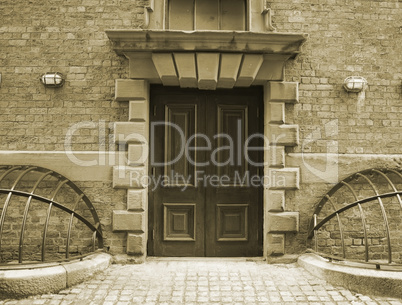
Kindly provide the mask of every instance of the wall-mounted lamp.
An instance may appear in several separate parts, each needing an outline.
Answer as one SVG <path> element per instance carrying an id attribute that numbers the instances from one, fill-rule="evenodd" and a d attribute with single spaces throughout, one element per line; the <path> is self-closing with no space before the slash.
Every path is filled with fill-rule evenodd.
<path id="1" fill-rule="evenodd" d="M 350 76 L 352 77 L 347 77 L 344 81 L 343 86 L 347 92 L 360 92 L 365 90 L 367 86 L 367 81 L 365 78 L 358 76 Z"/>
<path id="2" fill-rule="evenodd" d="M 40 80 L 46 87 L 59 87 L 63 86 L 64 82 L 64 78 L 62 74 L 58 72 L 48 72 L 43 75 L 42 76 Z"/>

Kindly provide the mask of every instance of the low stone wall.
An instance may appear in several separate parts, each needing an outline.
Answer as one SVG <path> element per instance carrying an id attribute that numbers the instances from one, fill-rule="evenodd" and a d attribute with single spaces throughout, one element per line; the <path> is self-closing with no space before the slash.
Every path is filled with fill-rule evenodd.
<path id="1" fill-rule="evenodd" d="M 104 270 L 110 265 L 111 259 L 110 255 L 103 253 L 98 253 L 89 256 L 80 261 L 76 261 L 65 263 L 58 265 L 51 264 L 35 265 L 27 265 L 25 269 L 12 269 L 0 270 L 0 299 L 11 298 L 19 298 L 34 295 L 48 293 L 54 293 L 82 282 L 94 276 L 95 274 Z"/>
<path id="2" fill-rule="evenodd" d="M 402 272 L 375 270 L 337 265 L 331 263 L 319 256 L 314 254 L 304 254 L 298 258 L 298 264 L 300 265 L 314 275 L 329 282 L 331 285 L 342 286 L 348 289 L 364 294 L 401 298 L 402 296 Z"/>

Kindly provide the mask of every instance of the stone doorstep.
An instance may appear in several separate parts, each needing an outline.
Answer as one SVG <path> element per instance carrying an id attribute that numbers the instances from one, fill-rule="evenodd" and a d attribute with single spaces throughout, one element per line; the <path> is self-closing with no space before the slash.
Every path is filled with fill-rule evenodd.
<path id="1" fill-rule="evenodd" d="M 26 269 L 0 270 L 0 299 L 5 298 L 18 298 L 47 293 L 54 293 L 80 283 L 90 278 L 99 272 L 107 269 L 111 261 L 111 255 L 104 253 L 95 253 L 86 257 L 81 261 L 75 261 L 63 263 L 59 265 L 51 265 L 47 268 L 45 264 L 41 264 L 39 268 L 34 265 L 27 265 Z"/>
<path id="2" fill-rule="evenodd" d="M 298 260 L 298 264 L 315 276 L 322 279 L 335 286 L 342 286 L 349 290 L 368 295 L 382 296 L 396 298 L 402 298 L 402 272 L 370 269 L 346 266 L 334 264 L 320 256 L 315 254 L 302 254 Z"/>

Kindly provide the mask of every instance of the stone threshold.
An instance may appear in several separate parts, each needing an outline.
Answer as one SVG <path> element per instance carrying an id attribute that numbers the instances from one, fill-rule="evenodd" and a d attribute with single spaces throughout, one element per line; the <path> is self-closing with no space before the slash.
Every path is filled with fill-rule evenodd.
<path id="1" fill-rule="evenodd" d="M 262 257 L 161 257 L 149 256 L 145 259 L 148 261 L 173 261 L 194 262 L 211 262 L 215 261 L 224 262 L 250 262 L 264 262 L 266 258 Z"/>

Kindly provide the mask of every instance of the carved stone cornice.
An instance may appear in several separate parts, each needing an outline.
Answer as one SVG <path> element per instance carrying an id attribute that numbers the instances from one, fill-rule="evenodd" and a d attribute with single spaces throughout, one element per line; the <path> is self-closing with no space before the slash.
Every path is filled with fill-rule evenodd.
<path id="1" fill-rule="evenodd" d="M 284 80 L 284 65 L 287 60 L 299 54 L 302 45 L 307 39 L 307 34 L 245 32 L 223 31 L 191 31 L 137 30 L 107 30 L 106 34 L 113 43 L 114 50 L 120 55 L 126 56 L 129 60 L 129 77 L 133 79 L 142 79 L 154 84 L 162 84 L 166 86 L 179 86 L 183 88 L 196 88 L 208 90 L 219 88 L 248 87 L 252 85 L 262 85 L 271 80 Z"/>
<path id="2" fill-rule="evenodd" d="M 301 46 L 306 40 L 309 35 L 305 34 L 268 32 L 230 31 L 181 31 L 159 30 L 107 30 L 106 34 L 113 43 L 114 50 L 119 54 L 123 54 L 127 52 L 155 51 L 162 52 L 193 51 L 201 52 L 206 51 L 233 52 L 269 54 L 283 54 L 292 57 L 300 53 Z"/>

